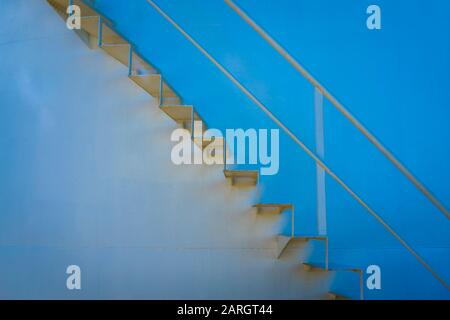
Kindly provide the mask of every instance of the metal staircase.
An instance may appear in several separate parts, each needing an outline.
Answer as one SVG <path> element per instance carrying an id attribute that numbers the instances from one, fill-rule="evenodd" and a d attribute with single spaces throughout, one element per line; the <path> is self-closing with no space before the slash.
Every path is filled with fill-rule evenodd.
<path id="1" fill-rule="evenodd" d="M 90 47 L 99 47 L 118 61 L 128 67 L 128 77 L 157 101 L 161 111 L 176 122 L 179 126 L 189 131 L 192 139 L 199 148 L 203 150 L 212 141 L 207 137 L 197 137 L 194 132 L 196 124 L 201 123 L 203 132 L 207 129 L 206 123 L 192 105 L 184 105 L 182 99 L 172 87 L 165 81 L 163 76 L 154 65 L 139 53 L 135 45 L 131 43 L 114 28 L 114 24 L 106 17 L 96 11 L 89 5 L 81 0 L 46 0 L 65 20 L 71 15 L 67 11 L 68 5 L 78 5 L 81 9 L 81 30 L 76 31 Z M 294 233 L 295 220 L 294 205 L 284 203 L 258 203 L 253 206 L 258 214 L 270 214 L 280 215 L 285 212 L 290 212 L 290 233 L 275 235 L 277 246 L 276 258 L 280 258 L 285 250 L 295 241 L 307 242 L 314 241 L 319 241 L 325 245 L 325 254 L 323 262 L 314 262 L 304 261 L 299 263 L 305 270 L 313 272 L 351 272 L 359 275 L 359 283 L 354 285 L 359 287 L 360 299 L 364 299 L 363 279 L 363 270 L 357 267 L 334 264 L 329 262 L 329 238 L 325 235 L 298 235 Z M 237 187 L 255 187 L 259 181 L 259 170 L 235 170 L 227 167 L 227 147 L 226 142 L 223 138 L 218 141 L 222 146 L 224 153 L 224 177 L 231 180 L 231 185 Z M 329 298 L 339 300 L 349 298 L 334 292 L 329 292 Z M 365 203 L 344 184 L 343 187 L 361 204 L 366 207 Z M 314 159 L 319 165 L 323 164 L 324 170 L 334 178 L 335 174 L 319 159 Z M 283 127 L 282 123 L 276 123 Z M 336 176 L 338 182 L 341 180 Z"/>

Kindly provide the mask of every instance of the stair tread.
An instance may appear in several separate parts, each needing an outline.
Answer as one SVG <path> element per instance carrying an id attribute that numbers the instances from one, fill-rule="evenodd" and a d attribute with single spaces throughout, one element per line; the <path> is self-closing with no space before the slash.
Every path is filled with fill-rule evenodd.
<path id="1" fill-rule="evenodd" d="M 192 114 L 192 110 L 193 106 L 191 105 L 162 105 L 160 108 L 170 117 L 174 120 L 177 121 L 187 121 L 191 120 Z M 194 111 L 194 120 L 201 120 L 198 114 Z"/>
<path id="2" fill-rule="evenodd" d="M 176 103 L 173 104 L 179 104 L 181 103 L 181 99 L 179 97 L 173 89 L 167 82 L 163 81 L 163 96 L 166 100 L 168 98 L 172 99 L 176 99 Z"/>
<path id="3" fill-rule="evenodd" d="M 129 77 L 138 85 L 152 96 L 157 99 L 159 99 L 160 95 L 160 87 L 161 75 L 159 74 L 149 74 L 147 75 L 130 75 Z"/>
<path id="4" fill-rule="evenodd" d="M 256 170 L 224 170 L 224 173 L 226 177 L 257 177 L 259 172 Z"/>
<path id="5" fill-rule="evenodd" d="M 144 58 L 140 56 L 140 54 L 135 51 L 135 49 L 134 48 L 132 55 L 132 72 L 137 75 L 142 74 L 157 73 L 155 67 L 144 59 Z"/>
<path id="6" fill-rule="evenodd" d="M 102 49 L 104 50 L 110 55 L 121 63 L 126 66 L 128 66 L 129 60 L 129 58 L 130 44 L 102 44 Z"/>
<path id="7" fill-rule="evenodd" d="M 344 271 L 355 272 L 359 272 L 362 270 L 359 268 L 354 267 L 333 263 L 329 263 L 328 266 L 328 270 L 331 271 Z M 326 269 L 325 262 L 303 262 L 303 265 L 311 267 L 315 269 L 321 269 L 325 270 Z"/>
<path id="8" fill-rule="evenodd" d="M 322 235 L 307 235 L 301 234 L 303 235 L 294 235 L 294 238 L 300 239 L 313 240 L 325 240 L 329 237 Z"/>
<path id="9" fill-rule="evenodd" d="M 214 141 L 218 142 L 222 142 L 223 143 L 225 141 L 223 137 L 217 136 L 219 137 L 214 137 Z M 211 141 L 213 140 L 212 137 L 203 136 L 203 140 L 206 141 Z"/>
<path id="10" fill-rule="evenodd" d="M 81 29 L 88 33 L 89 34 L 97 38 L 98 38 L 98 32 L 99 20 L 99 16 L 90 16 L 88 17 L 82 17 L 81 20 Z"/>
<path id="11" fill-rule="evenodd" d="M 124 38 L 105 23 L 102 23 L 102 45 L 107 44 L 117 44 L 115 45 L 121 44 L 125 44 L 125 45 L 129 44 Z"/>
<path id="12" fill-rule="evenodd" d="M 82 17 L 93 16 L 99 15 L 95 10 L 88 5 L 83 2 L 84 1 L 78 0 L 73 0 L 72 4 L 75 5 L 79 6 L 81 10 L 81 15 Z M 65 2 L 67 3 L 68 1 L 66 0 Z M 59 2 L 61 2 L 60 0 Z"/>
<path id="13" fill-rule="evenodd" d="M 157 73 L 158 74 L 133 74 L 129 76 L 130 78 L 151 95 L 156 98 L 160 98 L 162 75 Z M 163 95 L 162 99 L 174 99 L 176 103 L 172 104 L 168 104 L 165 106 L 173 106 L 180 105 L 180 99 L 171 87 L 163 80 L 162 87 Z"/>
<path id="14" fill-rule="evenodd" d="M 330 291 L 328 294 L 330 295 L 332 299 L 337 300 L 350 300 L 352 299 L 342 294 Z"/>
<path id="15" fill-rule="evenodd" d="M 233 185 L 246 186 L 250 186 L 252 187 L 257 185 L 259 177 L 259 171 L 255 170 L 231 170 L 225 169 L 223 171 L 226 178 L 231 178 L 232 184 Z"/>
<path id="16" fill-rule="evenodd" d="M 58 12 L 57 13 L 65 19 L 68 15 L 66 11 L 67 9 L 67 5 L 66 3 L 64 4 L 61 3 L 61 0 L 47 0 L 47 1 L 54 10 Z M 66 1 L 68 0 L 64 0 Z"/>
<path id="17" fill-rule="evenodd" d="M 98 13 L 88 5 L 87 5 L 80 1 L 74 1 L 73 5 L 78 5 L 81 9 L 81 30 L 82 30 L 95 37 L 98 38 L 98 29 L 100 14 Z M 67 10 L 69 4 L 69 0 L 47 0 L 48 3 L 62 16 L 67 19 L 68 15 Z M 106 35 L 103 37 L 109 40 L 113 40 L 111 37 L 121 38 L 116 33 L 109 28 L 109 30 L 106 30 Z M 106 18 L 102 17 L 102 20 L 105 26 L 105 22 L 110 24 L 110 20 Z M 124 39 L 120 41 L 125 42 Z"/>
<path id="18" fill-rule="evenodd" d="M 208 137 L 194 137 L 194 142 L 201 147 L 204 148 L 210 144 L 212 143 L 212 139 Z M 215 147 L 220 146 L 222 150 L 224 143 L 224 138 L 222 137 L 215 137 L 214 140 L 214 145 L 217 146 Z"/>
<path id="19" fill-rule="evenodd" d="M 283 234 L 278 234 L 278 237 L 287 238 L 288 238 L 291 240 L 318 240 L 323 241 L 327 239 L 327 236 L 311 235 L 293 235 L 295 236 Z"/>
<path id="20" fill-rule="evenodd" d="M 253 205 L 253 207 L 258 208 L 278 208 L 280 209 L 280 213 L 285 210 L 290 209 L 293 207 L 291 204 L 273 203 L 260 203 Z"/>
<path id="21" fill-rule="evenodd" d="M 88 5 L 84 3 L 80 0 L 73 0 L 72 5 L 76 5 L 80 7 L 81 11 L 81 17 L 85 17 L 98 15 L 98 13 L 92 8 Z M 67 15 L 67 9 L 69 5 L 69 0 L 48 0 L 49 3 L 54 7 L 58 7 L 58 10 L 64 11 Z"/>

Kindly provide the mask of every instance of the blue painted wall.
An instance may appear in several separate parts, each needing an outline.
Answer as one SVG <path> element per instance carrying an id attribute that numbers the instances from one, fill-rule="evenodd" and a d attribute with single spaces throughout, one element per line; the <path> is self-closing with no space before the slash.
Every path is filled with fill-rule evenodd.
<path id="1" fill-rule="evenodd" d="M 366 8 L 373 2 L 363 1 L 239 0 L 238 4 L 284 46 L 396 155 L 446 206 L 450 208 L 450 180 L 448 139 L 450 132 L 448 124 L 450 96 L 450 22 L 447 18 L 450 4 L 444 1 L 375 1 L 382 8 L 382 31 L 369 31 L 366 27 Z M 313 88 L 222 1 L 181 0 L 175 1 L 154 1 L 186 30 L 313 150 L 314 144 Z M 325 162 L 384 218 L 449 283 L 450 241 L 448 220 L 436 209 L 355 129 L 326 101 L 325 106 Z M 163 72 L 166 79 L 189 104 L 193 104 L 212 128 L 260 128 L 275 127 L 264 114 L 144 0 L 96 0 L 96 7 L 115 22 L 117 28 L 138 47 L 140 52 Z M 334 181 L 327 179 L 328 228 L 333 261 L 341 264 L 362 266 L 377 264 L 382 268 L 383 290 L 367 292 L 367 298 L 450 298 L 449 294 L 418 262 Z M 296 208 L 296 233 L 312 233 L 316 231 L 315 164 L 282 133 L 279 175 L 262 178 L 262 201 L 294 202 Z M 354 279 L 336 279 L 338 289 L 352 288 Z"/>

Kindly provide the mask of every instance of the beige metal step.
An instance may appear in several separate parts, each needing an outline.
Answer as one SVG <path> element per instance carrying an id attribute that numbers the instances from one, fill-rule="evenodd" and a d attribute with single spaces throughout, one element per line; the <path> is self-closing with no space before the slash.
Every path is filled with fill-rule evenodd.
<path id="1" fill-rule="evenodd" d="M 102 26 L 102 45 L 109 44 L 115 45 L 122 44 L 129 45 L 129 43 L 120 35 L 112 29 L 105 23 L 103 21 Z"/>
<path id="2" fill-rule="evenodd" d="M 319 262 L 303 262 L 302 264 L 305 270 L 310 271 L 340 271 L 345 272 L 360 273 L 363 271 L 359 268 L 329 263 L 327 269 L 325 263 Z"/>
<path id="3" fill-rule="evenodd" d="M 314 240 L 325 241 L 329 238 L 327 236 L 315 235 L 298 235 L 294 237 L 305 241 Z"/>
<path id="4" fill-rule="evenodd" d="M 75 5 L 79 6 L 81 10 L 81 17 L 96 16 L 100 15 L 97 12 L 87 5 L 80 0 L 72 0 L 72 4 Z M 65 2 L 67 7 L 68 4 L 67 3 L 68 1 L 59 0 L 58 2 Z"/>
<path id="5" fill-rule="evenodd" d="M 259 174 L 260 173 L 256 170 L 224 170 L 224 174 L 226 178 L 230 178 L 231 180 L 231 184 L 234 186 L 256 186 L 258 182 Z"/>
<path id="6" fill-rule="evenodd" d="M 129 63 L 129 57 L 131 46 L 128 44 L 102 44 L 101 48 L 118 61 L 124 65 L 128 67 Z"/>
<path id="7" fill-rule="evenodd" d="M 75 2 L 73 3 L 81 6 L 81 30 L 74 30 L 90 48 L 95 48 L 98 42 L 99 32 L 100 15 L 88 6 L 80 2 Z M 121 37 L 114 32 L 111 28 L 107 27 L 107 24 L 111 24 L 109 20 L 102 17 L 103 41 L 109 41 L 114 44 L 117 43 L 127 43 Z M 65 21 L 68 17 L 67 11 L 68 5 L 68 0 L 47 0 L 48 2 Z M 112 52 L 111 55 L 115 56 L 119 54 Z M 123 58 L 118 61 L 124 62 Z M 118 56 L 122 58 L 122 55 Z"/>
<path id="8" fill-rule="evenodd" d="M 164 81 L 163 82 L 163 92 L 162 103 L 160 104 L 167 105 L 179 105 L 181 104 L 181 100 L 180 98 L 172 88 Z"/>
<path id="9" fill-rule="evenodd" d="M 129 76 L 131 80 L 132 80 L 143 89 L 153 97 L 158 100 L 160 100 L 161 96 L 160 91 L 161 93 L 161 84 L 162 78 L 160 74 L 150 74 L 148 75 L 131 75 Z"/>
<path id="10" fill-rule="evenodd" d="M 364 301 L 364 273 L 362 269 L 357 267 L 347 266 L 330 263 L 326 267 L 325 263 L 308 262 L 304 262 L 302 265 L 306 271 L 314 271 L 325 272 L 329 271 L 340 272 L 349 272 L 358 274 L 359 280 L 359 299 Z M 350 298 L 331 292 L 330 291 L 329 295 L 331 299 L 338 300 L 349 300 Z"/>
<path id="11" fill-rule="evenodd" d="M 47 1 L 52 7 L 56 7 L 61 10 L 65 11 L 69 4 L 69 0 L 47 0 Z"/>
<path id="12" fill-rule="evenodd" d="M 98 16 L 89 16 L 85 17 L 81 17 L 81 29 L 86 32 L 91 36 L 98 38 L 99 22 L 100 17 Z"/>
<path id="13" fill-rule="evenodd" d="M 52 6 L 55 11 L 64 19 L 65 19 L 68 17 L 67 10 L 66 12 L 68 5 L 67 6 L 68 0 L 47 0 L 47 1 L 51 7 Z"/>
<path id="14" fill-rule="evenodd" d="M 193 106 L 189 105 L 160 105 L 160 109 L 164 112 L 178 124 L 182 127 L 186 129 L 191 130 L 192 122 L 192 113 L 194 116 L 194 121 L 202 121 L 199 115 L 194 111 L 193 113 Z"/>
<path id="15" fill-rule="evenodd" d="M 81 15 L 81 28 L 86 31 L 93 34 L 97 37 L 98 33 L 98 21 L 99 15 L 95 12 L 91 15 Z M 52 8 L 66 21 L 69 16 L 67 12 L 68 6 L 68 0 L 46 0 Z"/>
<path id="16" fill-rule="evenodd" d="M 257 212 L 260 213 L 269 213 L 280 214 L 285 211 L 288 210 L 292 209 L 293 206 L 290 204 L 270 203 L 261 203 L 253 205 L 253 207 L 257 208 Z"/>
<path id="17" fill-rule="evenodd" d="M 197 144 L 197 146 L 203 149 L 210 143 L 211 143 L 211 139 L 205 138 L 203 134 L 207 130 L 206 125 L 199 115 L 191 105 L 166 105 L 166 104 L 159 107 L 164 112 L 178 124 L 183 128 L 187 129 L 192 133 L 192 115 L 194 118 L 194 128 L 200 124 L 201 126 L 201 132 L 199 128 L 197 133 L 197 127 L 194 131 L 193 141 Z"/>
<path id="18" fill-rule="evenodd" d="M 158 73 L 155 67 L 143 58 L 133 49 L 132 56 L 131 71 L 131 75 L 139 75 L 156 74 Z"/>
<path id="19" fill-rule="evenodd" d="M 276 257 L 277 259 L 281 258 L 281 257 L 283 253 L 289 245 L 294 238 L 291 236 L 282 235 L 278 235 L 276 239 Z"/>
<path id="20" fill-rule="evenodd" d="M 80 7 L 80 11 L 81 17 L 98 16 L 99 14 L 94 10 L 80 0 L 73 0 L 72 4 Z M 69 6 L 69 0 L 47 0 L 48 3 L 59 12 L 63 13 L 66 18 L 68 16 L 67 11 L 67 10 Z"/>
<path id="21" fill-rule="evenodd" d="M 82 14 L 87 11 L 87 14 L 81 16 L 81 30 L 74 30 L 77 35 L 91 48 L 95 48 L 98 44 L 98 40 L 99 22 L 100 18 L 99 14 L 92 10 L 88 7 L 84 5 L 82 8 Z M 68 18 L 67 7 L 68 9 L 68 0 L 46 0 L 53 8 L 62 18 L 66 22 Z M 104 19 L 105 22 L 109 20 Z"/>
<path id="22" fill-rule="evenodd" d="M 331 300 L 351 300 L 350 298 L 340 294 L 333 292 L 328 292 L 328 299 Z"/>
<path id="23" fill-rule="evenodd" d="M 200 147 L 203 149 L 204 149 L 214 141 L 215 150 L 216 149 L 220 148 L 221 146 L 220 151 L 223 156 L 223 151 L 224 141 L 225 141 L 223 137 L 215 137 L 214 139 L 210 138 L 202 137 L 204 138 L 194 138 L 195 143 Z"/>
<path id="24" fill-rule="evenodd" d="M 282 235 L 278 235 L 277 238 L 277 258 L 281 257 L 284 251 L 289 245 L 291 242 L 296 241 L 306 241 L 313 240 L 326 241 L 327 243 L 327 237 L 325 236 L 309 235 L 300 235 L 290 236 Z M 292 232 L 294 232 L 293 229 Z"/>
<path id="25" fill-rule="evenodd" d="M 162 81 L 162 76 L 159 74 L 148 74 L 146 75 L 130 75 L 130 80 L 131 79 L 143 89 L 160 102 L 160 105 L 176 106 L 181 104 L 181 100 L 173 90 L 166 82 Z M 162 89 L 162 95 L 160 94 Z"/>

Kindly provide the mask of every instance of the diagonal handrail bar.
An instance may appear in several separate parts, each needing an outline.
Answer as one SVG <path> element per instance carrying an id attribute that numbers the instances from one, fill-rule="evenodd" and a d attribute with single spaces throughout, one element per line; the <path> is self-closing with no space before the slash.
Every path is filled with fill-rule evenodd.
<path id="1" fill-rule="evenodd" d="M 158 13 L 174 27 L 212 63 L 230 80 L 254 103 L 265 113 L 297 144 L 321 167 L 359 203 L 362 206 L 393 236 L 440 282 L 446 289 L 450 291 L 450 288 L 444 280 L 426 263 L 424 259 L 419 256 L 410 245 L 397 234 L 389 224 L 388 224 L 364 201 L 336 174 L 313 152 L 298 138 L 261 102 L 246 88 L 226 69 L 213 57 L 194 39 L 156 4 L 151 0 L 146 0 Z"/>
<path id="2" fill-rule="evenodd" d="M 450 220 L 450 213 L 440 201 L 426 188 L 424 184 L 419 181 L 383 144 L 359 121 L 317 80 L 291 55 L 244 11 L 231 0 L 223 0 L 267 42 L 301 74 L 328 99 L 335 108 L 343 114 L 345 118 L 351 122 L 386 158 L 420 191 L 424 194 L 427 199 L 441 212 Z"/>

